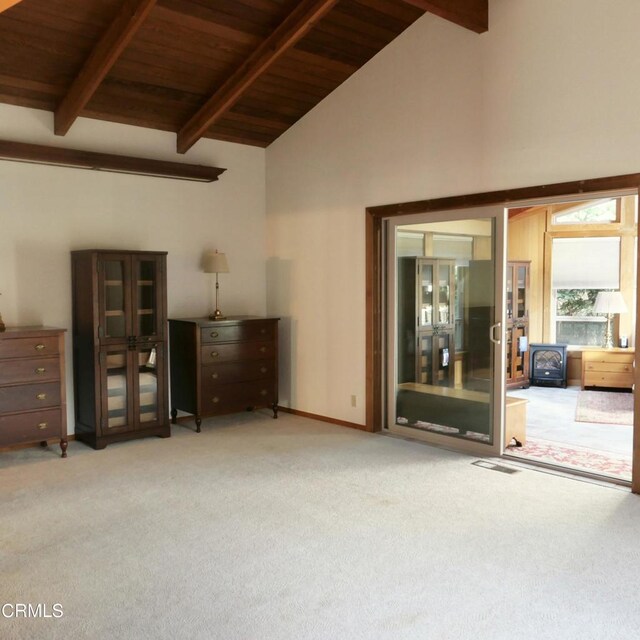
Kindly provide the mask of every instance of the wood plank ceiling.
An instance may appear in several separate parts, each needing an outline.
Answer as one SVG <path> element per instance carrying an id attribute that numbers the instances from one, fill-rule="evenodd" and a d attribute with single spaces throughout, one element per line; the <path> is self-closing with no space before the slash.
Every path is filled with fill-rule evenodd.
<path id="1" fill-rule="evenodd" d="M 427 11 L 479 33 L 488 29 L 488 0 L 20 0 L 0 2 L 0 102 L 55 112 L 55 132 L 63 136 L 80 116 L 170 131 L 177 134 L 177 152 L 184 153 L 202 137 L 266 147 Z"/>

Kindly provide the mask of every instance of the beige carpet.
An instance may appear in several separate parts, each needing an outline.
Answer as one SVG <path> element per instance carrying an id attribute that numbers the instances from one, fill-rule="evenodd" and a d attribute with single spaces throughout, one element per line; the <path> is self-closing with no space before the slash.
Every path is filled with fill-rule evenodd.
<path id="1" fill-rule="evenodd" d="M 593 640 L 634 638 L 640 625 L 636 586 L 640 568 L 640 498 L 626 492 L 526 470 L 509 475 L 474 466 L 470 458 L 408 441 L 369 434 L 283 414 L 276 422 L 266 412 L 205 421 L 201 435 L 175 426 L 174 437 L 117 444 L 99 452 L 71 442 L 68 460 L 38 448 L 0 454 L 0 591 L 4 603 L 62 603 L 62 619 L 0 619 L 0 638 L 13 640 L 66 639 L 380 640 L 515 640 L 546 638 Z"/>
<path id="2" fill-rule="evenodd" d="M 633 425 L 633 393 L 581 390 L 578 395 L 576 410 L 576 421 L 581 422 L 624 425 Z"/>

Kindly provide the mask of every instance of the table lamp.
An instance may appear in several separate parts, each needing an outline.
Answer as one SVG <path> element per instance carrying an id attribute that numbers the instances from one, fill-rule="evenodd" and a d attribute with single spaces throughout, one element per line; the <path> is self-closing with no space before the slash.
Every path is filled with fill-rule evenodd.
<path id="1" fill-rule="evenodd" d="M 220 320 L 225 318 L 218 305 L 219 291 L 218 273 L 228 273 L 229 271 L 226 255 L 224 253 L 220 253 L 216 250 L 215 252 L 207 252 L 204 257 L 203 262 L 203 271 L 206 273 L 215 273 L 216 277 L 215 282 L 215 311 L 209 315 L 209 320 Z"/>
<path id="2" fill-rule="evenodd" d="M 595 313 L 607 315 L 607 321 L 605 335 L 605 341 L 604 348 L 613 348 L 612 318 L 613 314 L 626 313 L 628 309 L 620 291 L 600 291 L 597 295 L 593 310 Z"/>

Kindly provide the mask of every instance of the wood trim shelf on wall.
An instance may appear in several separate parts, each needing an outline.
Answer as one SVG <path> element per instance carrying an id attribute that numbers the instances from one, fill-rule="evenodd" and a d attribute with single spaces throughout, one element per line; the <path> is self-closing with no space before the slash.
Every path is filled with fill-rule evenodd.
<path id="1" fill-rule="evenodd" d="M 0 160 L 12 161 L 59 166 L 63 167 L 94 170 L 202 182 L 218 181 L 219 176 L 227 169 L 203 165 L 190 164 L 127 156 L 32 144 L 13 141 L 0 140 Z"/>

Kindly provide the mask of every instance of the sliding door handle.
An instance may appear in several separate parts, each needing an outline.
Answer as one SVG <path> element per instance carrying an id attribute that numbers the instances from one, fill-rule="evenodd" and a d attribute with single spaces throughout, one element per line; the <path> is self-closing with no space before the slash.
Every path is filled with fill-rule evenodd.
<path id="1" fill-rule="evenodd" d="M 494 344 L 499 345 L 501 344 L 501 322 L 497 322 L 490 327 L 489 332 L 489 338 Z M 498 329 L 498 336 L 496 339 L 496 329 Z"/>

